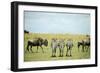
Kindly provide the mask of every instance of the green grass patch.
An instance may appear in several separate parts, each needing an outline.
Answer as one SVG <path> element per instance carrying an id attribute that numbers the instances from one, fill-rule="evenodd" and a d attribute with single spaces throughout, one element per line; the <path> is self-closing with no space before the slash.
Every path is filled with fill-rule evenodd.
<path id="1" fill-rule="evenodd" d="M 69 60 L 84 59 L 89 59 L 90 57 L 90 50 L 89 48 L 87 52 L 82 52 L 81 50 L 82 50 L 80 46 L 80 52 L 79 50 L 78 52 L 77 42 L 83 39 L 86 39 L 86 35 L 81 35 L 67 34 L 46 34 L 34 33 L 30 33 L 28 34 L 24 34 L 24 60 L 25 62 L 38 61 L 43 61 L 58 60 Z M 68 39 L 72 39 L 74 44 L 73 48 L 72 49 L 72 57 L 67 57 L 66 54 L 67 49 L 65 46 L 64 50 L 63 56 L 64 55 L 63 57 L 59 57 L 59 49 L 57 49 L 56 56 L 57 57 L 51 57 L 52 53 L 52 50 L 50 46 L 51 42 L 52 37 L 53 38 L 61 39 L 65 39 L 66 42 Z M 42 50 L 39 46 L 38 53 L 37 52 L 37 47 L 32 47 L 33 53 L 30 51 L 31 52 L 26 51 L 27 44 L 28 40 L 33 39 L 39 37 L 49 40 L 48 41 L 48 46 L 47 47 L 43 46 L 44 53 L 42 53 Z"/>

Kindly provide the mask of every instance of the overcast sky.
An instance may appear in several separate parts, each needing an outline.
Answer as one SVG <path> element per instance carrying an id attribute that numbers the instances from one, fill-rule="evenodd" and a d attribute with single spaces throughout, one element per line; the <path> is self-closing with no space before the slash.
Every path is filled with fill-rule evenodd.
<path id="1" fill-rule="evenodd" d="M 62 13 L 56 12 L 58 13 L 52 12 L 38 12 L 34 11 L 36 12 L 32 11 L 34 12 L 30 11 L 24 11 L 24 29 L 30 32 L 37 33 L 62 33 L 77 34 L 90 34 L 90 14 L 86 14 L 72 13 Z"/>

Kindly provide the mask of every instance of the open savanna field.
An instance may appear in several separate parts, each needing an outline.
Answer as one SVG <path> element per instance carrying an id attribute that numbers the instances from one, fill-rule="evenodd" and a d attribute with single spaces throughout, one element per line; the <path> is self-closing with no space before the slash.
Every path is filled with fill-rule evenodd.
<path id="1" fill-rule="evenodd" d="M 39 33 L 25 33 L 24 36 L 24 60 L 25 62 L 38 61 L 43 61 L 58 60 L 72 60 L 85 59 L 89 59 L 90 57 L 90 50 L 89 48 L 87 52 L 82 52 L 81 49 L 82 51 L 82 47 L 80 47 L 80 51 L 78 51 L 77 42 L 83 40 L 81 39 L 86 39 L 86 35 L 82 35 L 70 34 L 53 34 Z M 72 39 L 73 41 L 73 45 L 74 45 L 72 49 L 72 56 L 70 57 L 66 56 L 66 53 L 67 49 L 68 48 L 64 47 L 64 51 L 63 55 L 65 55 L 63 57 L 59 57 L 59 49 L 57 49 L 56 56 L 57 57 L 51 57 L 52 55 L 52 50 L 50 44 L 51 46 L 51 40 L 52 38 L 63 39 L 65 40 L 65 43 L 68 39 Z M 47 47 L 43 46 L 44 53 L 43 53 L 41 48 L 39 46 L 38 53 L 37 51 L 37 47 L 32 47 L 33 54 L 30 50 L 28 53 L 27 49 L 26 51 L 27 45 L 28 40 L 31 40 L 38 37 L 42 37 L 41 38 L 49 40 L 48 41 L 48 46 Z"/>

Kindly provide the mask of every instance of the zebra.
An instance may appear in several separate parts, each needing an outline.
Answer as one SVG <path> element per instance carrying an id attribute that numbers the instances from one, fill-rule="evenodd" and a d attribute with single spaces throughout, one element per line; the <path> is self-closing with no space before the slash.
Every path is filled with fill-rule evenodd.
<path id="1" fill-rule="evenodd" d="M 66 52 L 66 56 L 72 56 L 72 52 L 73 42 L 71 39 L 68 39 L 66 43 L 67 51 Z"/>
<path id="2" fill-rule="evenodd" d="M 59 57 L 62 57 L 63 55 L 63 53 L 65 45 L 64 40 L 60 39 L 61 40 L 57 40 L 56 38 L 53 38 L 51 41 L 52 54 L 52 57 L 56 57 L 56 50 L 59 49 L 59 53 L 60 53 Z"/>
<path id="3" fill-rule="evenodd" d="M 57 47 L 58 43 L 57 45 L 57 39 L 53 38 L 51 41 L 52 54 L 52 57 L 56 57 L 56 51 Z"/>
<path id="4" fill-rule="evenodd" d="M 59 56 L 62 57 L 64 52 L 65 43 L 63 39 L 60 39 L 58 42 L 58 46 L 60 54 Z"/>

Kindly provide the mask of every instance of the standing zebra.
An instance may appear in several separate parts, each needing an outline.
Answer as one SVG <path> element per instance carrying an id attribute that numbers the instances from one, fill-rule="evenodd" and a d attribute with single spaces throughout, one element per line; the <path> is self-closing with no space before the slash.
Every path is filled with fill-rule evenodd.
<path id="1" fill-rule="evenodd" d="M 63 56 L 63 52 L 65 45 L 64 40 L 62 39 L 58 40 L 54 38 L 51 40 L 52 55 L 52 57 L 56 57 L 56 50 L 59 49 L 59 56 L 62 57 Z"/>
<path id="2" fill-rule="evenodd" d="M 63 55 L 65 44 L 64 40 L 63 39 L 59 39 L 61 40 L 58 40 L 58 46 L 60 55 L 58 56 L 62 57 Z"/>
<path id="3" fill-rule="evenodd" d="M 68 39 L 66 43 L 67 51 L 66 52 L 66 56 L 72 56 L 72 52 L 73 42 L 71 39 Z"/>
<path id="4" fill-rule="evenodd" d="M 56 57 L 56 51 L 58 43 L 57 44 L 57 39 L 55 38 L 54 37 L 51 41 L 52 54 L 52 57 Z"/>

